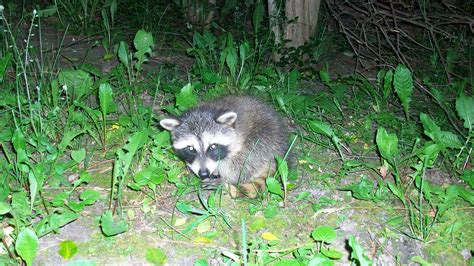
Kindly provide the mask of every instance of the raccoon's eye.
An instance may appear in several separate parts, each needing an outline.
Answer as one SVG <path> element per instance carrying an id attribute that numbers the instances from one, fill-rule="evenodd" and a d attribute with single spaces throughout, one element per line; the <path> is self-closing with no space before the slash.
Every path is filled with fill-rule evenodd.
<path id="1" fill-rule="evenodd" d="M 211 151 L 216 149 L 217 147 L 217 145 L 216 144 L 212 144 L 209 148 L 210 151 L 211 149 Z"/>
<path id="2" fill-rule="evenodd" d="M 186 148 L 190 151 L 194 151 L 194 147 L 192 146 L 187 146 Z"/>

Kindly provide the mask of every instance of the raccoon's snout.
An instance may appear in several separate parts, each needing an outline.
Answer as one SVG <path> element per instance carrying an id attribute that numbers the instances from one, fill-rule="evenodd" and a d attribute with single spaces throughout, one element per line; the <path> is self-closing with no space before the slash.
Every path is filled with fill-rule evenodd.
<path id="1" fill-rule="evenodd" d="M 202 179 L 206 179 L 210 177 L 210 173 L 208 169 L 200 169 L 198 172 L 198 176 Z"/>

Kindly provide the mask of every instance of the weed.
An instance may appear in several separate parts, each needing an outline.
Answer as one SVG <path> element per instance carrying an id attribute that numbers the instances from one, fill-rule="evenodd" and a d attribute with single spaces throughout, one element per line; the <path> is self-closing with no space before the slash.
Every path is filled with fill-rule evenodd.
<path id="1" fill-rule="evenodd" d="M 209 218 L 221 218 L 227 226 L 231 226 L 228 218 L 224 211 L 220 208 L 220 204 L 222 192 L 222 185 L 215 191 L 210 193 L 208 199 L 204 198 L 201 191 L 198 189 L 198 195 L 199 201 L 201 205 L 204 209 L 198 209 L 184 202 L 178 202 L 175 207 L 181 212 L 185 214 L 191 214 L 198 215 L 198 218 L 187 226 L 181 233 L 185 235 L 204 221 Z"/>

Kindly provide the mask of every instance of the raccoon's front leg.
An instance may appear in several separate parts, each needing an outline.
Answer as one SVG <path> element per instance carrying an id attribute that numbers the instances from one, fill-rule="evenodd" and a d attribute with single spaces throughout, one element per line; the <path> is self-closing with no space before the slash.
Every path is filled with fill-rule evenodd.
<path id="1" fill-rule="evenodd" d="M 266 185 L 266 180 L 269 173 L 269 168 L 260 170 L 253 178 L 250 174 L 250 172 L 247 172 L 248 177 L 242 180 L 247 180 L 241 183 L 237 182 L 232 184 L 228 187 L 229 193 L 232 198 L 242 197 L 255 198 L 261 193 L 265 191 Z M 249 170 L 251 169 L 246 169 Z"/>
<path id="2" fill-rule="evenodd" d="M 260 177 L 246 183 L 236 185 L 230 184 L 228 188 L 229 193 L 232 198 L 242 197 L 255 198 L 257 197 L 260 192 L 261 194 L 264 190 L 265 192 L 266 184 L 266 176 L 262 177 Z"/>

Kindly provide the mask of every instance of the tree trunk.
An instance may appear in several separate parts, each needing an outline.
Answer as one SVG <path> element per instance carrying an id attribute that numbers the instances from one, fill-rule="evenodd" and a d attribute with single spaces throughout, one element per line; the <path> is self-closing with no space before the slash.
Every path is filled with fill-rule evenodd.
<path id="1" fill-rule="evenodd" d="M 286 46 L 293 47 L 298 47 L 304 44 L 314 34 L 317 24 L 318 13 L 319 13 L 320 0 L 286 0 L 285 5 L 285 14 L 287 19 L 291 21 L 296 21 L 293 23 L 288 23 L 285 28 L 284 37 L 285 39 L 290 41 Z"/>
<path id="2" fill-rule="evenodd" d="M 277 6 L 277 0 L 267 0 L 268 6 L 268 12 L 270 19 L 270 27 L 275 36 L 275 43 L 276 45 L 280 44 L 282 40 L 288 40 L 285 47 L 299 47 L 309 40 L 311 36 L 315 33 L 320 4 L 321 0 L 285 0 L 284 13 L 288 22 L 280 23 L 279 20 L 282 8 Z M 274 59 L 278 60 L 281 55 L 274 55 Z M 283 29 L 283 34 L 281 33 Z"/>

